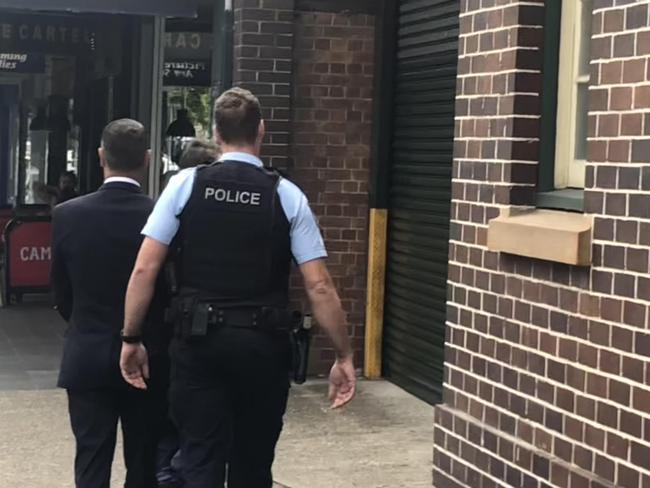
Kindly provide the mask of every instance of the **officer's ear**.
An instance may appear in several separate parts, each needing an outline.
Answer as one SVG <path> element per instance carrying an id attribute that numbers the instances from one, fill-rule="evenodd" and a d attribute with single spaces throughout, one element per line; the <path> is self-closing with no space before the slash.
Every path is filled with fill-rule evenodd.
<path id="1" fill-rule="evenodd" d="M 148 149 L 145 154 L 143 164 L 143 166 L 146 170 L 150 165 L 152 157 L 152 153 L 150 149 Z"/>
<path id="2" fill-rule="evenodd" d="M 261 118 L 258 128 L 257 141 L 255 142 L 259 145 L 261 145 L 262 144 L 265 136 L 265 121 Z"/>
<path id="3" fill-rule="evenodd" d="M 99 147 L 98 149 L 98 153 L 100 165 L 100 167 L 105 168 L 107 165 L 106 160 L 106 156 L 105 151 L 103 147 Z"/>
<path id="4" fill-rule="evenodd" d="M 224 142 L 218 130 L 215 127 L 214 133 L 215 139 L 217 144 L 220 146 L 224 144 Z"/>

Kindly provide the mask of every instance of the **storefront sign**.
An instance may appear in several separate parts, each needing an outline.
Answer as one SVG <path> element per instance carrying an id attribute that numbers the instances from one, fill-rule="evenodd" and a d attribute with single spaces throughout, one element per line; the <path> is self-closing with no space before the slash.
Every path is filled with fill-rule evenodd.
<path id="1" fill-rule="evenodd" d="M 13 53 L 6 53 L 0 52 L 0 71 L 18 73 L 45 73 L 45 57 L 41 54 Z"/>
<path id="2" fill-rule="evenodd" d="M 8 289 L 19 288 L 41 288 L 49 286 L 49 281 L 51 261 L 51 223 L 44 221 L 25 221 L 11 228 L 7 234 L 7 244 L 9 268 Z"/>
<path id="3" fill-rule="evenodd" d="M 167 32 L 165 35 L 165 59 L 168 60 L 178 59 L 207 61 L 211 59 L 212 45 L 213 36 L 209 33 L 195 32 Z"/>
<path id="4" fill-rule="evenodd" d="M 0 19 L 0 44 L 5 52 L 11 50 L 22 52 L 44 52 L 48 53 L 78 51 L 92 51 L 96 46 L 96 33 L 92 26 L 78 18 L 72 17 L 41 15 L 24 15 L 3 13 Z"/>
<path id="5" fill-rule="evenodd" d="M 150 15 L 173 16 L 194 17 L 197 13 L 198 0 L 70 0 L 0 0 L 0 8 L 81 12 L 120 13 L 138 15 Z"/>
<path id="6" fill-rule="evenodd" d="M 211 63 L 207 61 L 169 61 L 164 63 L 163 81 L 165 86 L 210 86 L 211 82 Z"/>

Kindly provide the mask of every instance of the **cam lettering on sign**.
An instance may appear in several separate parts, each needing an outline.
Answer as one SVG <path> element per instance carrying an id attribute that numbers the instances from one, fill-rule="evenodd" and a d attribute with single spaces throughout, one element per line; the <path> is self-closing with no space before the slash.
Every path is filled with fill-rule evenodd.
<path id="1" fill-rule="evenodd" d="M 19 252 L 21 261 L 51 261 L 51 247 L 25 246 L 27 247 L 21 247 Z"/>
<path id="2" fill-rule="evenodd" d="M 234 190 L 219 188 L 208 187 L 205 189 L 204 200 L 213 199 L 218 202 L 255 206 L 259 206 L 261 202 L 261 193 L 242 190 Z"/>

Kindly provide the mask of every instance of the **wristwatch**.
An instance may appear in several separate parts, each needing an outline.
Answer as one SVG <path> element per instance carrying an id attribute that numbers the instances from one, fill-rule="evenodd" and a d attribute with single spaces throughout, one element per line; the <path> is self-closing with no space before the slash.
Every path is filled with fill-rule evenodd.
<path id="1" fill-rule="evenodd" d="M 138 335 L 128 336 L 124 334 L 124 330 L 121 330 L 120 333 L 121 341 L 127 344 L 138 344 L 142 342 L 142 336 Z"/>

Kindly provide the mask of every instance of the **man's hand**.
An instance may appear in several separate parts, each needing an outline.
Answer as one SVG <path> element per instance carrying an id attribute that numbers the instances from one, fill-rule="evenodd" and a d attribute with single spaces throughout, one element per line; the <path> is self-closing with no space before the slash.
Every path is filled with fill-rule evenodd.
<path id="1" fill-rule="evenodd" d="M 336 409 L 345 405 L 351 401 L 354 396 L 356 389 L 356 379 L 354 366 L 351 356 L 344 359 L 337 359 L 330 372 L 329 398 L 332 403 L 331 408 Z"/>
<path id="2" fill-rule="evenodd" d="M 148 355 L 144 344 L 131 344 L 123 343 L 122 348 L 120 362 L 120 367 L 122 375 L 126 382 L 138 389 L 146 390 L 147 386 L 145 380 L 149 379 L 149 374 Z"/>

